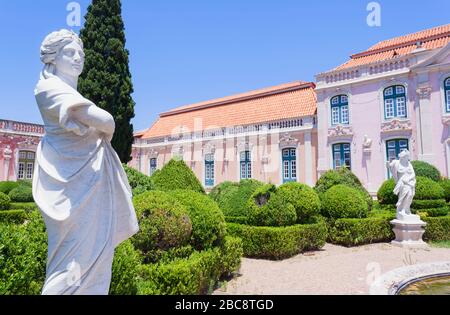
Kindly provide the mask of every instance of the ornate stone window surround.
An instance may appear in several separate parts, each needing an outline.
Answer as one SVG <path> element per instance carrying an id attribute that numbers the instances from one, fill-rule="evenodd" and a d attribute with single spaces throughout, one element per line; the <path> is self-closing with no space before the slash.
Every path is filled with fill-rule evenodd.
<path id="1" fill-rule="evenodd" d="M 296 173 L 297 181 L 299 181 L 301 175 L 302 169 L 300 163 L 299 144 L 300 140 L 294 137 L 289 133 L 285 133 L 280 136 L 279 145 L 279 150 L 278 154 L 279 154 L 280 161 L 279 168 L 280 166 L 279 175 L 279 183 L 283 185 L 284 179 L 284 175 L 283 160 L 282 153 L 283 155 L 283 150 L 288 149 L 295 149 L 296 151 Z"/>
<path id="2" fill-rule="evenodd" d="M 392 120 L 410 120 L 411 114 L 412 112 L 411 107 L 411 103 L 409 100 L 409 95 L 408 91 L 409 85 L 407 81 L 407 78 L 403 79 L 397 78 L 392 78 L 387 80 L 382 81 L 378 93 L 379 97 L 380 119 L 383 123 L 388 122 Z M 391 118 L 385 118 L 385 98 L 384 94 L 385 90 L 392 86 L 402 86 L 405 88 L 406 108 L 406 118 L 395 117 Z"/>

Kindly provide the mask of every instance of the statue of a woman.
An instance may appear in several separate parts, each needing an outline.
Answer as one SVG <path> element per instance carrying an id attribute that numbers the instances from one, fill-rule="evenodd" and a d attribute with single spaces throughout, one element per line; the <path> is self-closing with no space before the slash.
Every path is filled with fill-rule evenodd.
<path id="1" fill-rule="evenodd" d="M 411 211 L 411 206 L 413 199 L 415 195 L 416 179 L 415 172 L 411 163 L 410 162 L 410 154 L 408 150 L 403 150 L 399 155 L 399 160 L 395 160 L 391 162 L 387 162 L 387 166 L 391 173 L 396 183 L 395 187 L 394 192 L 398 197 L 397 210 L 397 219 L 404 220 L 412 216 Z"/>
<path id="2" fill-rule="evenodd" d="M 62 29 L 47 36 L 41 46 L 41 60 L 45 65 L 35 91 L 36 100 L 45 125 L 45 135 L 38 147 L 33 185 L 34 198 L 44 218 L 48 234 L 48 252 L 47 275 L 42 294 L 47 295 L 79 294 L 86 295 L 108 295 L 111 278 L 114 249 L 122 242 L 134 235 L 138 230 L 136 215 L 133 207 L 131 190 L 125 173 L 118 157 L 110 143 L 115 129 L 113 117 L 77 92 L 78 77 L 82 72 L 84 64 L 83 43 L 75 33 Z"/>

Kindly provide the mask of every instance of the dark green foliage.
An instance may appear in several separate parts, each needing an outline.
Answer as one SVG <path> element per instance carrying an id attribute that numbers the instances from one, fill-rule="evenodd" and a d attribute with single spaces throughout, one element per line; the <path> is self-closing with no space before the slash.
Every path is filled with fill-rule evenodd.
<path id="1" fill-rule="evenodd" d="M 141 263 L 139 255 L 135 250 L 131 242 L 132 241 L 126 241 L 116 248 L 112 268 L 112 276 L 109 294 L 112 295 L 136 295 L 137 293 L 138 273 Z"/>
<path id="2" fill-rule="evenodd" d="M 398 202 L 398 196 L 394 194 L 394 190 L 396 185 L 395 180 L 392 178 L 383 183 L 381 187 L 379 189 L 377 195 L 378 200 L 380 204 L 389 205 L 387 204 L 394 205 Z"/>
<path id="3" fill-rule="evenodd" d="M 226 218 L 225 216 L 225 221 L 228 223 L 248 224 L 248 218 L 245 216 L 236 216 L 238 217 L 231 216 L 227 216 Z"/>
<path id="4" fill-rule="evenodd" d="M 145 192 L 146 191 L 150 191 L 154 189 L 154 186 L 152 182 L 150 177 L 143 174 L 132 168 L 131 168 L 124 164 L 123 166 L 125 171 L 126 172 L 129 183 L 133 191 L 133 195 L 135 196 Z"/>
<path id="5" fill-rule="evenodd" d="M 423 215 L 425 215 L 428 217 L 440 217 L 447 216 L 447 215 L 449 212 L 449 208 L 446 206 L 437 208 L 415 209 L 412 209 L 412 213 Z"/>
<path id="6" fill-rule="evenodd" d="M 242 180 L 238 183 L 226 182 L 222 184 L 217 186 L 213 189 L 211 197 L 217 202 L 220 208 L 226 216 L 247 216 L 247 204 L 248 200 L 256 190 L 264 184 L 256 180 L 250 179 L 245 179 L 247 180 Z"/>
<path id="7" fill-rule="evenodd" d="M 20 185 L 18 186 L 23 186 L 27 187 L 32 188 L 32 181 L 30 180 L 19 180 L 16 182 Z"/>
<path id="8" fill-rule="evenodd" d="M 0 211 L 0 224 L 2 223 L 17 224 L 21 224 L 25 221 L 27 216 L 25 211 L 23 210 L 9 210 L 5 211 Z"/>
<path id="9" fill-rule="evenodd" d="M 8 196 L 9 196 L 12 202 L 18 202 L 23 203 L 34 202 L 32 188 L 25 186 L 20 186 L 16 188 L 15 188 L 9 192 Z"/>
<path id="10" fill-rule="evenodd" d="M 11 200 L 9 196 L 4 193 L 0 192 L 0 210 L 8 210 L 10 208 Z"/>
<path id="11" fill-rule="evenodd" d="M 450 241 L 450 216 L 443 217 L 422 217 L 422 220 L 428 224 L 425 229 L 424 240 L 429 241 Z"/>
<path id="12" fill-rule="evenodd" d="M 371 209 L 373 204 L 373 200 L 369 193 L 363 186 L 357 176 L 352 172 L 346 168 L 342 168 L 338 170 L 331 170 L 324 173 L 317 182 L 314 188 L 318 194 L 321 200 L 325 192 L 332 187 L 338 185 L 345 185 L 359 190 L 363 192 L 367 203 L 369 207 L 369 211 Z"/>
<path id="13" fill-rule="evenodd" d="M 320 200 L 317 194 L 313 189 L 308 186 L 304 184 L 297 183 L 291 182 L 293 183 L 287 183 L 280 186 L 277 191 L 277 194 L 282 194 L 285 201 L 286 201 L 292 204 L 297 214 L 297 223 L 307 223 L 310 218 L 316 216 L 320 214 L 321 205 Z"/>
<path id="14" fill-rule="evenodd" d="M 445 193 L 443 188 L 436 182 L 428 178 L 424 177 L 417 177 L 416 194 L 414 198 L 416 200 L 426 200 L 445 199 Z"/>
<path id="15" fill-rule="evenodd" d="M 112 144 L 122 162 L 126 163 L 131 160 L 131 151 L 133 139 L 133 126 L 130 122 L 134 115 L 134 102 L 131 96 L 133 89 L 129 67 L 129 53 L 125 46 L 126 41 L 124 30 L 124 25 L 121 15 L 121 0 L 95 0 L 88 8 L 84 27 L 80 32 L 80 36 L 83 41 L 86 57 L 84 71 L 79 80 L 79 90 L 81 94 L 101 108 L 109 112 L 115 119 L 116 128 Z"/>
<path id="16" fill-rule="evenodd" d="M 444 190 L 446 202 L 450 202 L 450 179 L 444 179 L 439 182 L 439 183 Z"/>
<path id="17" fill-rule="evenodd" d="M 255 226 L 273 226 L 273 227 L 294 225 L 297 220 L 297 215 L 294 206 L 285 199 L 285 191 L 277 191 L 276 186 L 269 184 L 257 189 L 247 202 L 248 224 Z"/>
<path id="18" fill-rule="evenodd" d="M 6 182 L 0 182 L 0 193 L 8 194 L 11 190 L 20 186 L 20 183 L 16 182 L 8 181 L 4 181 Z"/>
<path id="19" fill-rule="evenodd" d="M 244 256 L 249 257 L 279 260 L 288 258 L 308 250 L 314 250 L 322 248 L 325 244 L 327 236 L 327 228 L 325 222 L 321 222 L 314 224 L 300 225 L 296 225 L 285 227 L 258 227 L 233 223 L 227 223 L 227 229 L 231 235 L 241 238 L 243 242 Z"/>
<path id="20" fill-rule="evenodd" d="M 140 276 L 143 280 L 139 282 L 138 294 L 143 295 L 198 295 L 211 293 L 220 276 L 230 274 L 239 267 L 242 253 L 242 245 L 240 240 L 232 237 L 226 237 L 223 246 L 200 252 L 195 252 L 187 258 L 180 258 L 169 262 L 147 265 L 141 267 Z"/>
<path id="21" fill-rule="evenodd" d="M 366 199 L 360 190 L 344 185 L 338 185 L 332 187 L 324 193 L 322 201 L 322 215 L 328 218 L 336 219 L 343 218 L 365 218 L 368 214 L 368 205 Z"/>
<path id="22" fill-rule="evenodd" d="M 10 209 L 24 210 L 27 212 L 29 212 L 34 211 L 38 209 L 37 205 L 33 202 L 18 203 L 14 203 L 12 202 L 10 206 Z"/>
<path id="23" fill-rule="evenodd" d="M 24 225 L 20 225 L 0 224 L 0 295 L 40 295 L 45 279 L 47 252 L 47 237 L 43 220 L 38 212 L 34 212 L 30 214 L 29 222 Z"/>
<path id="24" fill-rule="evenodd" d="M 155 189 L 163 191 L 170 191 L 182 189 L 195 191 L 205 193 L 204 189 L 199 181 L 191 169 L 186 165 L 184 161 L 177 161 L 173 159 L 163 167 L 160 172 L 155 173 L 151 178 L 155 186 Z"/>
<path id="25" fill-rule="evenodd" d="M 438 169 L 434 166 L 426 162 L 420 161 L 412 161 L 411 163 L 413 167 L 416 174 L 416 176 L 425 177 L 437 182 L 441 180 L 441 175 Z"/>
<path id="26" fill-rule="evenodd" d="M 137 196 L 133 200 L 139 221 L 140 231 L 132 239 L 134 246 L 141 251 L 145 255 L 154 250 L 166 250 L 174 247 L 186 245 L 190 239 L 192 231 L 192 224 L 187 211 L 185 207 L 173 197 L 164 192 L 158 191 L 150 191 Z"/>
<path id="27" fill-rule="evenodd" d="M 361 219 L 346 219 L 330 220 L 328 230 L 328 241 L 331 243 L 346 246 L 356 246 L 380 242 L 391 242 L 395 237 L 391 226 L 388 220 L 394 218 L 395 214 L 388 219 L 381 217 L 373 217 Z"/>
<path id="28" fill-rule="evenodd" d="M 225 218 L 222 212 L 219 208 L 216 202 L 212 200 L 205 195 L 197 192 L 185 190 L 172 191 L 171 195 L 184 205 L 187 210 L 192 223 L 192 237 L 191 241 L 193 246 L 198 250 L 207 249 L 218 245 L 222 242 L 226 232 Z"/>
<path id="29" fill-rule="evenodd" d="M 437 208 L 446 207 L 447 205 L 447 203 L 445 199 L 438 199 L 434 200 L 414 200 L 411 207 L 416 210 L 432 208 Z"/>

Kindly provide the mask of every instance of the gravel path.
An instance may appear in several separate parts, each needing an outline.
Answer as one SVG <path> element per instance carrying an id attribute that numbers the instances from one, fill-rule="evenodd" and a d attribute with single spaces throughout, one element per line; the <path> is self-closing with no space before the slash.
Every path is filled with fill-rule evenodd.
<path id="1" fill-rule="evenodd" d="M 283 294 L 292 295 L 336 294 L 341 295 L 351 294 L 355 295 L 362 294 L 368 294 L 370 285 L 378 276 L 391 270 L 407 265 L 443 261 L 450 261 L 450 249 L 436 248 L 417 250 L 404 249 L 385 243 L 348 248 L 328 244 L 320 251 L 305 253 L 283 261 L 273 261 L 250 259 L 244 258 L 238 276 L 213 293 L 217 295 L 233 294 L 238 295 L 279 295 Z"/>

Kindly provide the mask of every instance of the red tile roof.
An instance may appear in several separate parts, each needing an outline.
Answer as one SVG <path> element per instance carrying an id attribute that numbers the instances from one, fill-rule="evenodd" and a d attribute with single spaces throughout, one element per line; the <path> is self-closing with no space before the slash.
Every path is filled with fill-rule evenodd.
<path id="1" fill-rule="evenodd" d="M 417 49 L 417 45 L 418 41 L 422 44 L 422 48 L 429 50 L 440 48 L 446 46 L 450 40 L 450 24 L 440 26 L 425 30 L 419 32 L 398 37 L 380 42 L 363 52 L 352 55 L 350 60 L 344 64 L 336 68 L 335 70 L 339 70 L 390 59 L 395 57 L 409 54 Z"/>
<path id="2" fill-rule="evenodd" d="M 167 136 L 180 133 L 215 129 L 220 128 L 236 126 L 242 126 L 260 123 L 311 116 L 316 113 L 316 95 L 314 91 L 315 86 L 314 83 L 307 83 L 302 81 L 298 81 L 272 87 L 189 105 L 180 107 L 160 115 L 159 119 L 146 131 L 142 138 L 151 138 Z"/>

